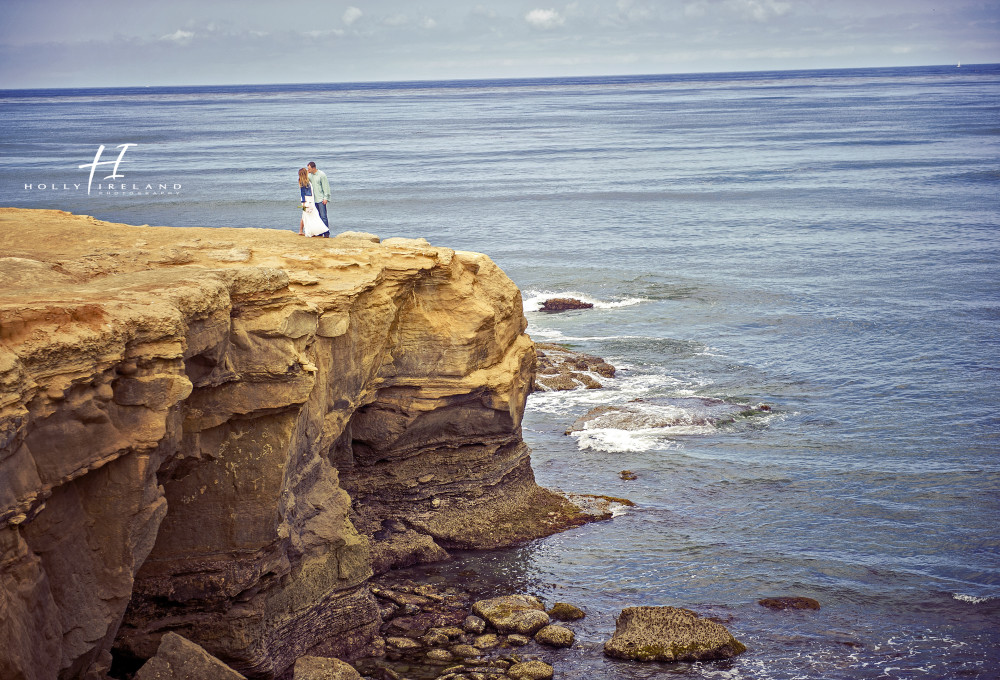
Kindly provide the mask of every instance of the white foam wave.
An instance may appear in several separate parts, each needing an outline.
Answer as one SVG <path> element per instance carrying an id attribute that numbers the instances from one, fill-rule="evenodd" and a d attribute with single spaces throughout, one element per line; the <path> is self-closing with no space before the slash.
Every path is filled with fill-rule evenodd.
<path id="1" fill-rule="evenodd" d="M 655 395 L 694 396 L 698 389 L 712 382 L 698 376 L 689 376 L 682 378 L 661 374 L 629 374 L 619 371 L 618 377 L 608 378 L 601 376 L 594 376 L 596 380 L 602 384 L 603 389 L 582 389 L 538 392 L 530 395 L 527 404 L 527 409 L 543 413 L 556 414 L 574 413 L 578 416 L 596 406 L 605 405 L 622 405 Z"/>
<path id="2" fill-rule="evenodd" d="M 711 431 L 711 426 L 690 426 L 686 425 L 669 428 L 651 428 L 636 430 L 625 430 L 613 428 L 599 428 L 582 430 L 570 433 L 577 441 L 580 450 L 592 450 L 613 453 L 640 452 L 656 449 L 678 448 L 678 444 L 668 437 L 679 435 L 702 434 Z"/>
<path id="3" fill-rule="evenodd" d="M 697 377 L 683 379 L 661 374 L 648 374 L 630 375 L 619 371 L 617 378 L 608 378 L 601 376 L 593 376 L 603 385 L 604 389 L 584 389 L 538 392 L 529 396 L 527 409 L 552 414 L 561 414 L 574 412 L 579 415 L 597 405 L 619 405 L 657 394 L 668 394 L 682 396 L 693 395 L 695 390 L 709 382 Z"/>
<path id="4" fill-rule="evenodd" d="M 538 328 L 538 329 L 533 328 L 531 334 L 535 339 L 539 338 L 543 338 L 547 340 L 568 340 L 561 331 L 553 329 Z"/>
<path id="5" fill-rule="evenodd" d="M 601 300 L 578 291 L 565 291 L 561 292 L 547 291 L 532 291 L 523 292 L 522 296 L 524 312 L 537 312 L 546 301 L 553 298 L 572 298 L 587 303 L 593 304 L 595 309 L 611 309 L 636 305 L 649 300 L 645 298 L 625 297 L 609 300 Z"/>
<path id="6" fill-rule="evenodd" d="M 958 593 L 952 595 L 955 600 L 973 604 L 981 604 L 992 600 L 995 598 L 988 596 L 976 596 Z"/>

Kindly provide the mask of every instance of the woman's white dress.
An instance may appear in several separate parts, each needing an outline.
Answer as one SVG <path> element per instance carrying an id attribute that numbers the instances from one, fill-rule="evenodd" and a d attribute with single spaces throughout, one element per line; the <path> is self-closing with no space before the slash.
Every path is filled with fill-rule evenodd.
<path id="1" fill-rule="evenodd" d="M 302 216 L 303 222 L 303 231 L 306 236 L 318 236 L 328 231 L 327 227 L 319 216 L 318 212 L 316 208 L 311 194 L 304 197 L 302 204 L 304 208 Z"/>

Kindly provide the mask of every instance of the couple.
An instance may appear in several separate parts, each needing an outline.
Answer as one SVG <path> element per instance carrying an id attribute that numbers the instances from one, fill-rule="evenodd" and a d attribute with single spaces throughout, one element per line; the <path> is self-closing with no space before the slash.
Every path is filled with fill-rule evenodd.
<path id="1" fill-rule="evenodd" d="M 307 168 L 301 168 L 298 172 L 302 210 L 299 235 L 329 237 L 330 233 L 327 215 L 327 203 L 331 196 L 330 186 L 326 174 L 317 169 L 315 162 L 309 162 Z"/>

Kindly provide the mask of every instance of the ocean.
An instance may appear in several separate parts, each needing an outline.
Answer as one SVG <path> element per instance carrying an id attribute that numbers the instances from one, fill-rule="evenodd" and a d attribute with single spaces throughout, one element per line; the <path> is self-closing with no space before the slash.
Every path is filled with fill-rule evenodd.
<path id="1" fill-rule="evenodd" d="M 59 209 L 132 224 L 298 229 L 297 170 L 312 159 L 330 177 L 332 229 L 428 239 L 432 244 L 487 253 L 520 285 L 532 337 L 604 357 L 619 370 L 601 389 L 535 393 L 528 400 L 524 429 L 539 483 L 562 491 L 626 497 L 637 504 L 612 518 L 510 550 L 468 553 L 435 568 L 436 578 L 469 579 L 490 592 L 525 591 L 585 608 L 574 648 L 555 653 L 558 678 L 998 678 L 1000 671 L 1000 65 L 489 81 L 0 91 L 0 205 Z M 636 605 L 678 605 L 722 620 L 749 651 L 729 662 L 667 665 L 612 662 L 600 654 L 621 608 Z M 820 611 L 775 612 L 758 605 L 759 598 L 786 595 L 816 598 Z M 592 302 L 595 308 L 552 315 L 537 311 L 542 301 L 558 295 Z M 598 405 L 619 415 L 567 434 L 576 420 Z M 766 404 L 771 410 L 748 417 L 715 418 L 719 403 L 738 409 Z"/>

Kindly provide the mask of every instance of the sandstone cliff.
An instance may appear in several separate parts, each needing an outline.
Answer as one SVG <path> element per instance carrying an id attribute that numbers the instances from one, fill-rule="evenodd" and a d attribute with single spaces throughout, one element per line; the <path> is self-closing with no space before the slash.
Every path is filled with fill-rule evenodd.
<path id="1" fill-rule="evenodd" d="M 53 211 L 0 209 L 0 677 L 32 679 L 101 677 L 112 657 L 125 662 L 152 657 L 164 632 L 179 632 L 249 677 L 274 677 L 304 654 L 349 655 L 370 648 L 380 619 L 366 582 L 375 570 L 444 557 L 448 547 L 495 547 L 539 536 L 579 519 L 576 507 L 536 485 L 519 426 L 536 362 L 516 287 L 487 256 L 429 246 L 424 240 L 306 239 L 284 231 L 131 227 Z"/>

